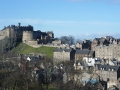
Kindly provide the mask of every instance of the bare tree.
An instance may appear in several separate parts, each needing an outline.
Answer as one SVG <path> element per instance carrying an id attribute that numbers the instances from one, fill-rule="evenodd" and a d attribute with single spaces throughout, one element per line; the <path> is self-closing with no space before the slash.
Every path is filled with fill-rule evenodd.
<path id="1" fill-rule="evenodd" d="M 0 48 L 1 46 L 0 50 L 1 52 L 5 52 L 10 50 L 16 46 L 17 42 L 16 38 L 11 38 L 5 37 L 4 39 L 0 40 Z"/>
<path id="2" fill-rule="evenodd" d="M 75 39 L 74 36 L 70 35 L 69 36 L 69 44 L 71 45 L 75 43 Z"/>
<path id="3" fill-rule="evenodd" d="M 75 43 L 75 39 L 74 36 L 70 35 L 68 36 L 61 36 L 60 39 L 64 44 L 70 44 L 71 45 Z"/>

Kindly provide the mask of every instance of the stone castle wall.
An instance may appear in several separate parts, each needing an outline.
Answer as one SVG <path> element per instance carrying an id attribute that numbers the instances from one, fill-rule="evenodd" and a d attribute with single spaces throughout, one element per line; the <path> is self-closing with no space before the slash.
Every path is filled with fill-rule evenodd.
<path id="1" fill-rule="evenodd" d="M 34 40 L 33 39 L 33 31 L 23 31 L 23 35 L 22 39 L 23 43 L 30 41 Z"/>
<path id="2" fill-rule="evenodd" d="M 7 28 L 3 30 L 0 30 L 0 40 L 4 39 L 5 37 L 9 37 L 10 33 L 10 28 Z"/>
<path id="3" fill-rule="evenodd" d="M 24 43 L 28 43 L 28 41 L 30 45 L 33 45 L 35 43 L 36 46 L 36 42 L 39 40 L 41 40 L 41 42 L 45 41 L 48 42 L 52 40 L 53 40 L 54 36 L 53 32 L 49 31 L 50 32 L 41 32 L 40 30 L 38 31 L 33 31 L 33 27 L 31 25 L 25 26 L 21 26 L 19 22 L 18 25 L 19 26 L 11 25 L 10 27 L 10 25 L 6 27 L 3 28 L 5 29 L 0 30 L 0 40 L 4 39 L 5 37 L 12 38 L 17 38 L 15 39 L 20 40 Z"/>
<path id="4" fill-rule="evenodd" d="M 24 38 L 28 36 L 25 36 L 23 37 L 23 31 L 33 31 L 33 27 L 29 25 L 30 26 L 23 26 L 17 25 L 19 26 L 11 25 L 12 26 L 9 25 L 8 27 L 4 27 L 1 31 L 0 29 L 0 40 L 4 39 L 6 37 L 11 38 Z M 27 33 L 24 35 L 29 35 Z M 29 36 L 29 38 L 30 38 L 30 37 Z M 32 37 L 31 36 L 31 38 L 32 38 Z"/>

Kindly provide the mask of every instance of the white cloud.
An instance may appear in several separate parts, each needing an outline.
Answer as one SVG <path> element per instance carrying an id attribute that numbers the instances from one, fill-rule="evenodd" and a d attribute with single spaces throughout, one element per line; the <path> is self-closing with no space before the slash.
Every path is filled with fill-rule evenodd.
<path id="1" fill-rule="evenodd" d="M 40 24 L 45 25 L 52 25 L 67 26 L 76 26 L 87 25 L 91 25 L 96 26 L 94 25 L 101 26 L 109 26 L 114 25 L 119 26 L 120 24 L 120 22 L 112 22 L 98 21 L 69 21 L 55 20 L 49 20 L 35 19 L 25 18 L 27 19 L 20 19 L 21 24 L 22 23 L 31 24 L 38 24 L 42 25 Z M 2 19 L 1 21 L 0 19 L 0 23 L 5 23 L 7 22 L 12 23 L 16 23 L 20 21 L 17 19 Z"/>

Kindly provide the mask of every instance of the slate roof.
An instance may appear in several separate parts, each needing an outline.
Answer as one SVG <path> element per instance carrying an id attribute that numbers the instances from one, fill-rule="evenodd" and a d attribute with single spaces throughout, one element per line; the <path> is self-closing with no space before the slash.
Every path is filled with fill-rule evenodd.
<path id="1" fill-rule="evenodd" d="M 74 54 L 89 54 L 90 50 L 76 50 L 76 53 Z"/>
<path id="2" fill-rule="evenodd" d="M 90 51 L 89 54 L 92 55 L 93 55 L 94 51 Z"/>
<path id="3" fill-rule="evenodd" d="M 99 65 L 98 68 L 98 70 L 101 70 L 102 67 L 102 71 L 104 68 L 105 71 L 109 71 L 109 69 L 112 70 L 113 68 L 114 71 L 118 71 L 118 70 L 120 66 L 116 66 L 106 65 Z"/>
<path id="4" fill-rule="evenodd" d="M 71 49 L 58 49 L 58 48 L 53 51 L 55 52 L 63 52 L 63 51 L 67 52 L 71 52 Z"/>
<path id="5" fill-rule="evenodd" d="M 95 51 L 87 50 L 76 50 L 76 53 L 74 54 L 91 54 L 91 56 L 94 52 Z"/>

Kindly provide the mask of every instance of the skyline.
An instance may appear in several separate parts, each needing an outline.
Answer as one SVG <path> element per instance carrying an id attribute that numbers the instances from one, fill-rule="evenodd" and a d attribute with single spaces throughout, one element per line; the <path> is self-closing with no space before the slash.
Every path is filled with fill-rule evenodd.
<path id="1" fill-rule="evenodd" d="M 0 30 L 4 28 L 4 26 L 12 25 L 13 24 L 17 25 L 18 22 L 20 22 L 22 26 L 31 25 L 34 27 L 34 30 L 49 31 L 53 31 L 55 35 L 55 37 L 58 37 L 66 35 L 72 35 L 78 38 L 82 39 L 86 38 L 87 39 L 92 39 L 96 37 L 106 36 L 112 36 L 116 37 L 116 38 L 120 36 L 120 31 L 119 33 L 120 25 L 120 10 L 119 12 L 120 6 L 120 1 L 118 0 L 34 0 L 36 1 L 28 0 L 24 0 L 26 1 L 20 0 L 10 0 L 12 1 L 5 0 L 1 0 L 0 6 L 3 8 L 0 8 L 1 13 L 0 16 Z"/>

